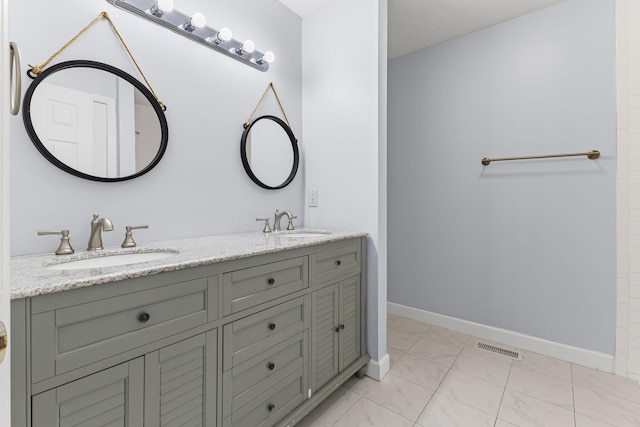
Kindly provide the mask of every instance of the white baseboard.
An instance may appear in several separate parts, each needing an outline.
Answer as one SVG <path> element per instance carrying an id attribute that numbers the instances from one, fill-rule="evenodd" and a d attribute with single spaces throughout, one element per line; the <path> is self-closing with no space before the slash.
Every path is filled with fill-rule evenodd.
<path id="1" fill-rule="evenodd" d="M 381 381 L 383 377 L 387 374 L 390 368 L 390 357 L 386 352 L 385 355 L 378 361 L 371 359 L 368 364 L 365 374 L 366 375 L 378 381 Z"/>
<path id="2" fill-rule="evenodd" d="M 492 340 L 516 348 L 534 352 L 562 360 L 611 373 L 614 373 L 614 356 L 576 347 L 490 326 L 423 310 L 395 303 L 388 302 L 388 313 L 393 314 L 457 331 L 480 338 Z"/>

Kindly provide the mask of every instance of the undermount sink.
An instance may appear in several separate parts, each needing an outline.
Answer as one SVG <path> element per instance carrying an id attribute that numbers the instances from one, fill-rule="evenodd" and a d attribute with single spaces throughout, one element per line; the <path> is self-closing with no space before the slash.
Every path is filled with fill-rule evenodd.
<path id="1" fill-rule="evenodd" d="M 101 254 L 88 258 L 82 258 L 66 262 L 56 264 L 46 267 L 47 270 L 72 270 L 96 268 L 120 266 L 125 265 L 141 263 L 158 260 L 176 255 L 177 251 L 166 251 L 144 252 L 116 253 L 110 254 Z"/>
<path id="2" fill-rule="evenodd" d="M 332 233 L 328 232 L 318 231 L 291 231 L 289 232 L 282 232 L 281 235 L 285 237 L 298 238 L 310 238 L 323 237 L 328 235 Z"/>

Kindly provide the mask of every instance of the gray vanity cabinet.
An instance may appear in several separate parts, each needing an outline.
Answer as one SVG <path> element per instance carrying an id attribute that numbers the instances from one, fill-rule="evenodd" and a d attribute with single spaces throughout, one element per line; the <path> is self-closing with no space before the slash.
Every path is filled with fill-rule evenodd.
<path id="1" fill-rule="evenodd" d="M 144 386 L 144 362 L 142 357 L 127 362 L 37 395 L 33 397 L 32 422 L 33 427 L 101 426 L 111 425 L 116 426 L 142 427 L 144 421 L 143 406 Z"/>
<path id="2" fill-rule="evenodd" d="M 312 293 L 312 354 L 311 365 L 312 371 L 311 388 L 314 392 L 322 387 L 357 359 L 360 355 L 361 334 L 360 299 L 360 276 L 356 276 L 325 287 Z"/>
<path id="3" fill-rule="evenodd" d="M 369 361 L 364 340 L 365 291 L 364 238 L 351 238 L 221 262 L 12 301 L 12 427 L 116 426 L 121 427 L 199 426 L 210 427 L 294 427 L 303 417 Z"/>

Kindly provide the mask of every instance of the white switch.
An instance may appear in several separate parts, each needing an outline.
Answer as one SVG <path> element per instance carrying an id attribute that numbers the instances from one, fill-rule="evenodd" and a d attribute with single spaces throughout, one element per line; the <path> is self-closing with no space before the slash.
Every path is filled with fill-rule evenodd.
<path id="1" fill-rule="evenodd" d="M 309 207 L 317 207 L 318 205 L 318 190 L 313 189 L 315 190 L 309 190 Z"/>

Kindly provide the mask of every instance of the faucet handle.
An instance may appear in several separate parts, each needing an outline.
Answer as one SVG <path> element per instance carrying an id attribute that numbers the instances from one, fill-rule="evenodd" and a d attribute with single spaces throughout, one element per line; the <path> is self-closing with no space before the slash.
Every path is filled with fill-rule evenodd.
<path id="1" fill-rule="evenodd" d="M 75 250 L 70 246 L 69 230 L 54 231 L 50 230 L 38 230 L 37 233 L 39 235 L 61 235 L 61 241 L 59 246 L 55 253 L 56 255 L 73 254 Z"/>
<path id="2" fill-rule="evenodd" d="M 122 244 L 121 247 L 126 248 L 135 247 L 136 243 L 133 238 L 132 230 L 137 229 L 147 229 L 150 227 L 147 225 L 138 225 L 136 226 L 127 226 L 125 227 L 126 231 L 125 235 L 125 239 Z"/>
<path id="3" fill-rule="evenodd" d="M 290 216 L 289 219 L 288 223 L 287 230 L 293 230 L 295 229 L 293 225 L 293 219 L 297 219 L 299 217 L 295 216 Z"/>
<path id="4" fill-rule="evenodd" d="M 263 233 L 271 233 L 272 230 L 271 229 L 269 221 L 270 221 L 269 218 L 256 218 L 256 221 L 264 221 L 265 223 L 264 230 L 263 228 Z"/>

